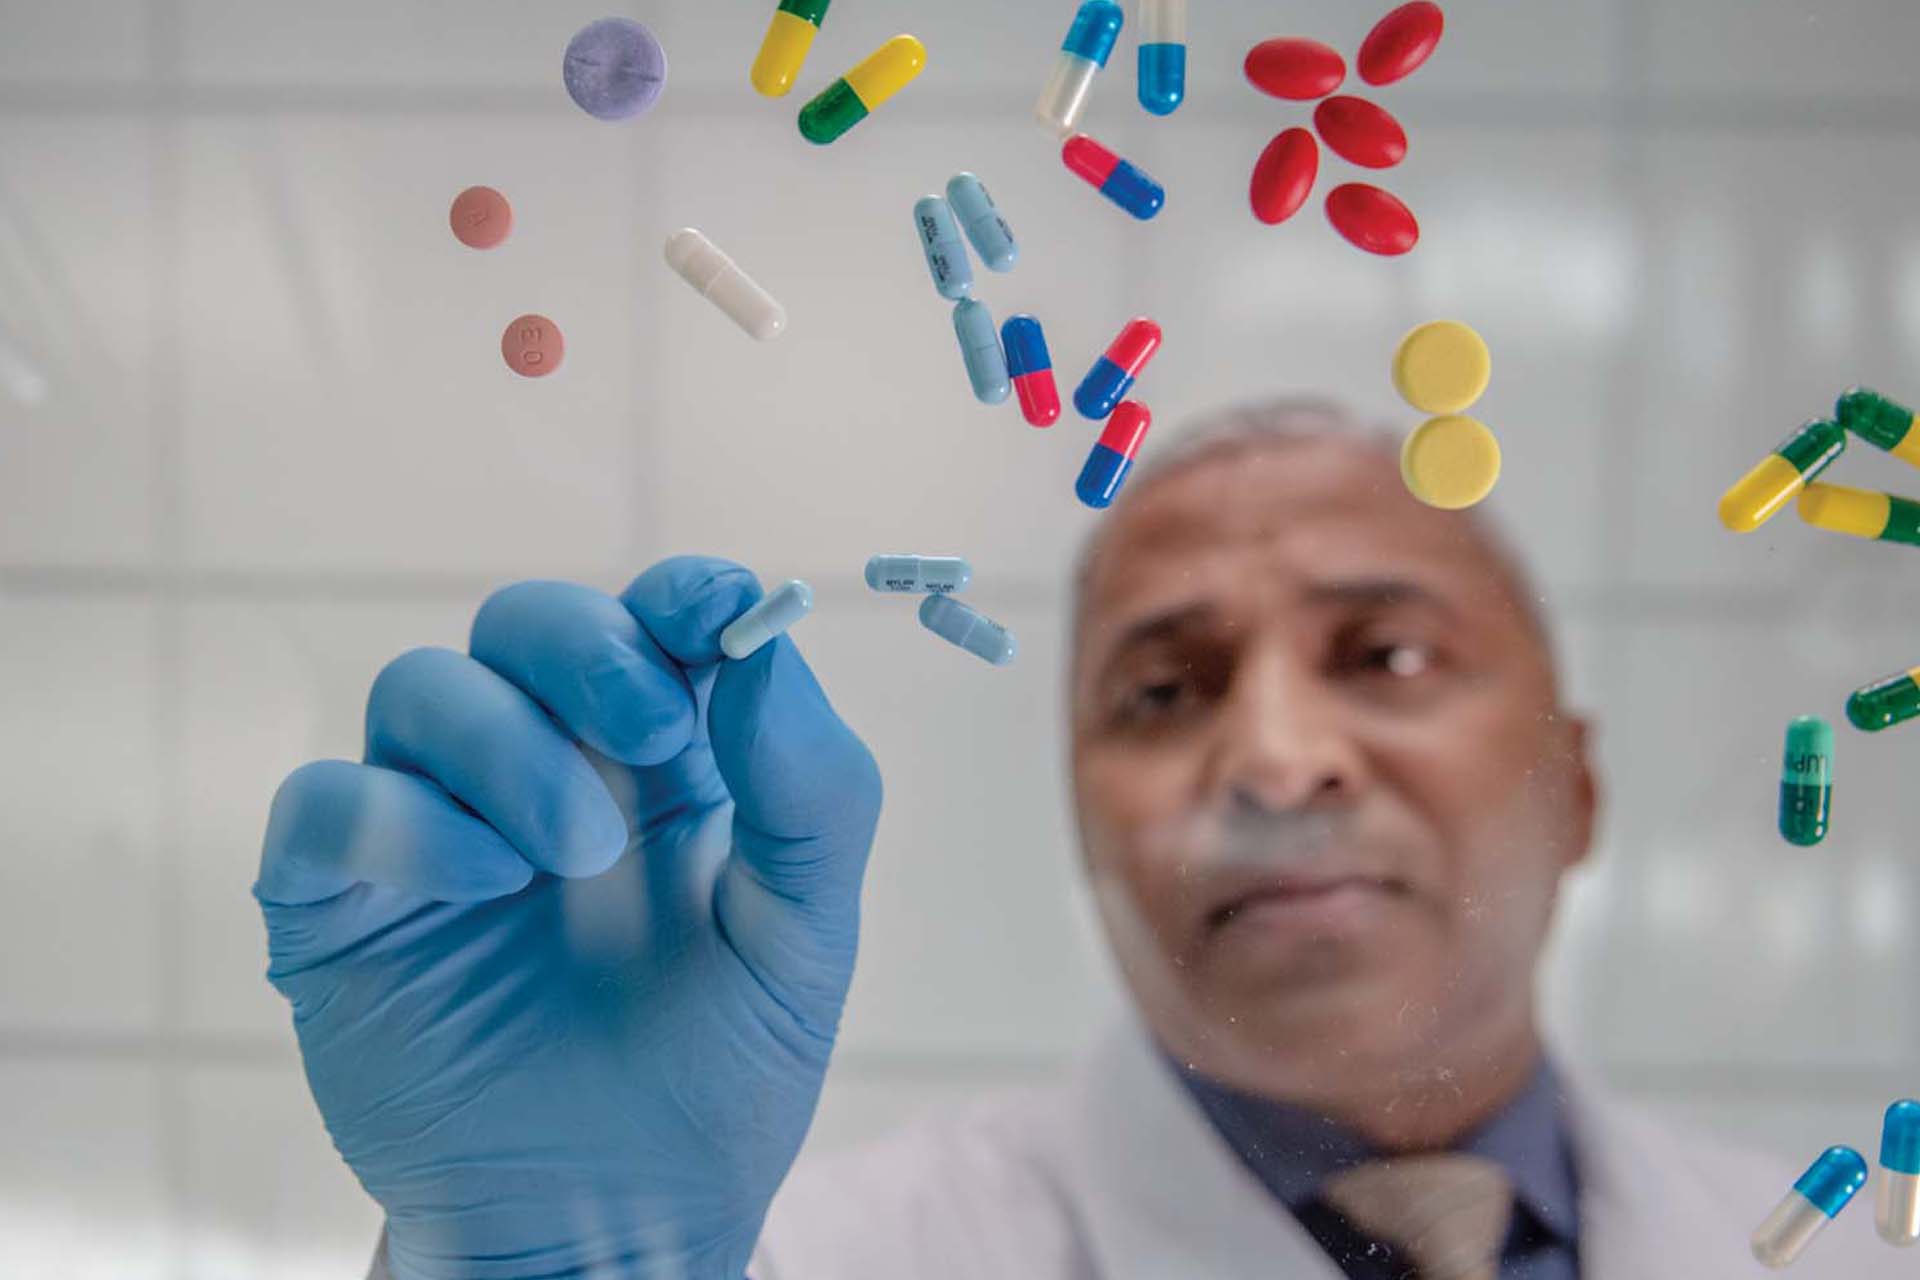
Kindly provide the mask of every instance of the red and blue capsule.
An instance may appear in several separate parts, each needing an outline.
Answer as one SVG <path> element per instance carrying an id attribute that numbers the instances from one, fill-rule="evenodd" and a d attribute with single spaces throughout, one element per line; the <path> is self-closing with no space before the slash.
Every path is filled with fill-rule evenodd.
<path id="1" fill-rule="evenodd" d="M 1062 158 L 1066 167 L 1134 217 L 1143 221 L 1152 219 L 1164 207 L 1165 191 L 1158 182 L 1087 135 L 1077 134 L 1067 140 L 1063 147 Z"/>
<path id="2" fill-rule="evenodd" d="M 1107 418 L 1132 388 L 1138 376 L 1152 358 L 1161 344 L 1162 332 L 1159 325 L 1148 317 L 1136 317 L 1128 322 L 1082 380 L 1074 393 L 1074 406 L 1083 416 L 1096 421 Z"/>
<path id="3" fill-rule="evenodd" d="M 1144 404 L 1130 400 L 1123 402 L 1113 411 L 1098 441 L 1090 452 L 1076 483 L 1076 494 L 1085 505 L 1097 509 L 1107 508 L 1120 490 L 1151 424 L 1151 412 Z"/>
<path id="4" fill-rule="evenodd" d="M 1009 318 L 1002 326 L 1002 338 L 1008 370 L 1024 417 L 1032 426 L 1045 428 L 1060 418 L 1061 405 L 1042 325 L 1033 315 L 1018 314 Z"/>

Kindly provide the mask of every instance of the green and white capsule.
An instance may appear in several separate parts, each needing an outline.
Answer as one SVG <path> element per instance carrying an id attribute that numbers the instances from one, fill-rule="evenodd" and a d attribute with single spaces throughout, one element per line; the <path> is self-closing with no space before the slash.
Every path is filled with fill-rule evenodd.
<path id="1" fill-rule="evenodd" d="M 1867 388 L 1855 387 L 1842 394 L 1836 404 L 1836 417 L 1840 425 L 1852 434 L 1916 467 L 1920 467 L 1920 429 L 1913 411 L 1900 403 Z"/>
<path id="2" fill-rule="evenodd" d="M 1920 713 L 1920 666 L 1890 676 L 1855 691 L 1846 702 L 1846 714 L 1852 724 L 1863 731 L 1874 732 L 1910 719 Z"/>
<path id="3" fill-rule="evenodd" d="M 1778 830 L 1788 842 L 1801 847 L 1818 844 L 1829 831 L 1834 736 L 1830 724 L 1817 716 L 1802 716 L 1791 721 L 1787 728 L 1779 797 Z"/>

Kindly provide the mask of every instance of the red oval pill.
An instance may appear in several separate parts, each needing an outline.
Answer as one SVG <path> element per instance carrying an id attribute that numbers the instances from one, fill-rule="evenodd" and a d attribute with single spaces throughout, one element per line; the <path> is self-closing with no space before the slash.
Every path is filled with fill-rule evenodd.
<path id="1" fill-rule="evenodd" d="M 490 249 L 504 242 L 511 232 L 513 221 L 511 206 L 505 197 L 495 189 L 484 186 L 474 186 L 463 191 L 455 198 L 450 209 L 449 220 L 453 233 L 461 243 L 475 249 Z"/>
<path id="2" fill-rule="evenodd" d="M 501 341 L 502 355 L 511 371 L 526 377 L 539 377 L 552 373 L 563 361 L 565 347 L 563 335 L 550 319 L 537 314 L 527 314 L 517 318 L 506 328 Z"/>
<path id="3" fill-rule="evenodd" d="M 1369 84 L 1379 86 L 1399 81 L 1422 65 L 1437 47 L 1443 33 L 1444 17 L 1441 7 L 1430 0 L 1414 0 L 1390 12 L 1375 25 L 1361 45 L 1356 61 L 1360 75 Z"/>
<path id="4" fill-rule="evenodd" d="M 1418 241 L 1419 229 L 1415 217 L 1403 202 L 1384 190 L 1367 184 L 1351 183 L 1339 186 L 1329 192 L 1325 204 L 1327 216 L 1337 231 L 1357 248 L 1384 256 L 1395 256 L 1409 252 Z"/>
<path id="5" fill-rule="evenodd" d="M 1269 225 L 1280 223 L 1294 214 L 1305 202 L 1317 177 L 1318 147 L 1311 133 L 1303 128 L 1295 127 L 1284 130 L 1273 138 L 1263 151 L 1254 166 L 1250 189 L 1251 205 L 1256 218 Z"/>
<path id="6" fill-rule="evenodd" d="M 1314 123 L 1322 139 L 1333 152 L 1352 163 L 1364 167 L 1378 169 L 1390 168 L 1403 160 L 1407 151 L 1407 138 L 1403 128 L 1392 115 L 1383 108 L 1362 98 L 1342 95 L 1329 98 L 1319 103 L 1314 114 Z"/>
<path id="7" fill-rule="evenodd" d="M 1247 55 L 1244 68 L 1247 78 L 1255 87 L 1272 96 L 1290 100 L 1312 100 L 1333 92 L 1345 78 L 1345 61 L 1336 50 L 1321 42 L 1304 38 L 1284 37 L 1266 40 L 1255 46 Z"/>

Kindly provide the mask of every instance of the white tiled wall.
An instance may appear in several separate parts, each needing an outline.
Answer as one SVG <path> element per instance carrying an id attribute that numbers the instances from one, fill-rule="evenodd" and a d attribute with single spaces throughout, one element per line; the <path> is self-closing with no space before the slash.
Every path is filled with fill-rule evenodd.
<path id="1" fill-rule="evenodd" d="M 1249 43 L 1298 32 L 1352 49 L 1381 5 L 1214 0 L 1195 6 L 1192 100 L 1165 123 L 1135 108 L 1125 45 L 1097 95 L 1089 126 L 1168 184 L 1167 213 L 1139 227 L 1070 180 L 1025 118 L 1069 4 L 892 2 L 837 6 L 809 72 L 838 72 L 896 30 L 919 32 L 933 51 L 925 78 L 838 146 L 815 151 L 743 82 L 771 0 L 331 0 L 0 0 L 0 374 L 25 362 L 46 394 L 0 393 L 0 1273 L 169 1280 L 350 1274 L 377 1217 L 332 1153 L 306 1096 L 247 891 L 271 789 L 300 760 L 357 753 L 364 690 L 385 659 L 414 644 L 456 644 L 489 588 L 530 573 L 615 586 L 660 554 L 703 549 L 816 583 L 822 604 L 800 638 L 838 704 L 876 747 L 890 780 L 846 1038 L 815 1132 L 823 1146 L 870 1134 L 919 1106 L 1046 1075 L 1119 1001 L 1083 897 L 1060 777 L 1064 567 L 1093 519 L 1067 496 L 1086 436 L 974 406 L 904 223 L 908 201 L 963 166 L 985 174 L 1026 248 L 1014 274 L 981 278 L 995 312 L 1041 311 L 1066 381 L 1131 313 L 1153 311 L 1169 334 L 1150 384 L 1162 443 L 1183 415 L 1241 395 L 1322 389 L 1400 422 L 1384 371 L 1396 335 L 1442 312 L 1475 322 L 1497 354 L 1484 414 L 1502 436 L 1509 471 L 1497 499 L 1555 606 L 1572 690 L 1597 716 L 1610 805 L 1601 849 L 1572 885 L 1542 991 L 1560 1040 L 1654 1104 L 1785 1151 L 1863 1139 L 1920 1054 L 1909 924 L 1920 904 L 1906 812 L 1920 736 L 1841 734 L 1836 834 L 1816 853 L 1787 850 L 1769 828 L 1780 722 L 1920 658 L 1905 552 L 1812 535 L 1789 518 L 1742 541 L 1717 531 L 1711 504 L 1732 476 L 1856 379 L 1920 397 L 1920 102 L 1906 73 L 1920 18 L 1896 0 L 1457 0 L 1435 63 L 1379 96 L 1409 123 L 1410 160 L 1384 179 L 1423 219 L 1422 248 L 1392 263 L 1347 250 L 1313 210 L 1275 230 L 1244 215 L 1246 170 L 1269 136 L 1310 113 L 1247 90 L 1237 69 Z M 875 549 L 962 549 L 975 560 L 979 602 L 1020 634 L 1020 662 L 995 672 L 924 639 L 907 604 L 867 595 L 855 575 Z M 642 122 L 607 127 L 572 109 L 555 74 L 567 34 L 611 7 L 648 20 L 669 46 L 671 89 Z M 665 272 L 658 245 L 680 224 L 701 224 L 788 302 L 792 332 L 756 348 Z M 446 236 L 446 201 L 474 181 L 509 191 L 520 223 L 508 249 L 478 256 Z M 523 310 L 553 315 L 569 339 L 561 375 L 524 383 L 500 366 L 499 331 Z M 1844 465 L 1857 483 L 1920 491 L 1902 467 L 1857 444 Z"/>

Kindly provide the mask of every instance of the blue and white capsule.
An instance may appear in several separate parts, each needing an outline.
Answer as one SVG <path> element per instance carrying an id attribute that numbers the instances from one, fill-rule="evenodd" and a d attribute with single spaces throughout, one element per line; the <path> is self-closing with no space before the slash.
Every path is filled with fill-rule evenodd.
<path id="1" fill-rule="evenodd" d="M 974 395 L 983 404 L 995 405 L 1004 402 L 1011 392 L 1011 379 L 1000 337 L 989 309 L 979 299 L 967 298 L 956 304 L 953 314 L 954 328 Z"/>
<path id="2" fill-rule="evenodd" d="M 1172 114 L 1184 100 L 1186 59 L 1187 0 L 1140 0 L 1138 14 L 1141 26 L 1137 63 L 1137 96 L 1142 108 L 1153 114 L 1163 116 Z"/>
<path id="3" fill-rule="evenodd" d="M 1884 1240 L 1898 1246 L 1910 1246 L 1920 1241 L 1920 1101 L 1904 1099 L 1891 1104 L 1885 1113 L 1880 1158 L 1880 1176 L 1876 1190 L 1876 1229 Z"/>
<path id="4" fill-rule="evenodd" d="M 1865 1183 L 1868 1172 L 1864 1157 L 1848 1146 L 1833 1146 L 1821 1154 L 1754 1232 L 1750 1242 L 1753 1255 L 1761 1264 L 1777 1269 L 1791 1265 L 1834 1216 L 1850 1202 Z"/>
<path id="5" fill-rule="evenodd" d="M 914 218 L 928 269 L 937 292 L 943 298 L 956 301 L 971 295 L 974 276 L 955 214 L 948 201 L 937 195 L 927 195 L 918 200 L 914 207 Z"/>
<path id="6" fill-rule="evenodd" d="M 919 609 L 919 619 L 925 628 L 960 648 L 996 666 L 1005 665 L 1013 660 L 1016 652 L 1016 643 L 1011 633 L 964 602 L 945 594 L 927 596 Z"/>
<path id="7" fill-rule="evenodd" d="M 865 566 L 864 577 L 869 588 L 877 592 L 911 594 L 943 594 L 963 590 L 971 581 L 971 566 L 963 557 L 926 556 L 907 554 L 882 554 L 870 557 Z"/>
<path id="8" fill-rule="evenodd" d="M 810 612 L 813 604 L 813 592 L 806 582 L 795 579 L 787 581 L 757 602 L 730 623 L 719 635 L 719 645 L 725 657 L 736 660 L 744 659 L 786 631 Z"/>
<path id="9" fill-rule="evenodd" d="M 1124 22 L 1121 7 L 1110 0 L 1088 0 L 1080 5 L 1063 44 L 1058 62 L 1035 107 L 1036 118 L 1061 136 L 1072 133 L 1085 108 L 1095 77 L 1108 61 Z"/>
<path id="10" fill-rule="evenodd" d="M 971 172 L 963 172 L 950 179 L 947 185 L 947 199 L 975 252 L 990 270 L 1001 273 L 1011 270 L 1018 258 L 1018 244 L 1010 227 L 999 211 L 982 181 Z"/>
<path id="11" fill-rule="evenodd" d="M 1118 405 L 1109 417 L 1076 482 L 1076 496 L 1086 505 L 1095 509 L 1103 509 L 1109 506 L 1122 486 L 1151 424 L 1151 412 L 1144 404 L 1129 400 Z"/>

